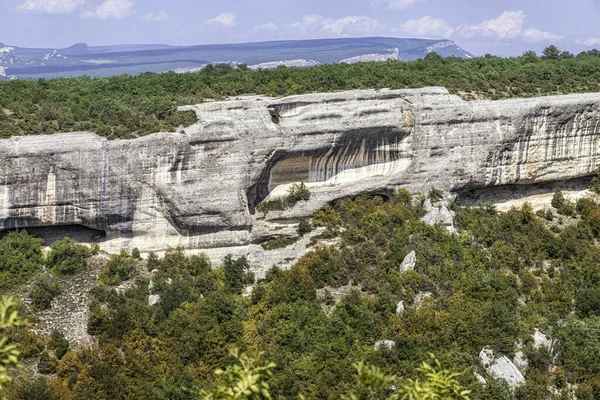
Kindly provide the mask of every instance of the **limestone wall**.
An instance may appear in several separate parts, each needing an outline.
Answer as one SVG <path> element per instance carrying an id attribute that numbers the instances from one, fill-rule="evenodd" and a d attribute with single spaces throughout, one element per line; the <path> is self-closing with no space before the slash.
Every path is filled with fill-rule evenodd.
<path id="1" fill-rule="evenodd" d="M 107 233 L 103 246 L 111 251 L 123 247 L 160 251 L 179 244 L 191 249 L 249 249 L 269 234 L 268 221 L 296 220 L 333 200 L 363 193 L 387 192 L 402 186 L 413 192 L 426 191 L 433 187 L 458 192 L 502 185 L 546 182 L 592 175 L 599 165 L 598 142 L 600 135 L 600 94 L 587 94 L 513 100 L 465 102 L 440 87 L 410 90 L 357 91 L 297 96 L 280 99 L 247 97 L 186 107 L 197 112 L 199 123 L 185 129 L 185 133 L 157 133 L 140 139 L 108 141 L 89 132 L 0 139 L 0 229 L 80 225 Z M 297 181 L 305 181 L 313 193 L 310 201 L 283 212 L 269 213 L 266 224 L 257 224 L 258 216 L 249 214 L 248 205 L 286 193 L 288 185 Z"/>

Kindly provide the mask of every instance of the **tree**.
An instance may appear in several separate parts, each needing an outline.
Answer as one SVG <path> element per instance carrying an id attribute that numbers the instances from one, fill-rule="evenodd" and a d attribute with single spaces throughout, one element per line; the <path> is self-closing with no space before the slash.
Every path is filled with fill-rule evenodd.
<path id="1" fill-rule="evenodd" d="M 253 280 L 248 271 L 250 267 L 246 258 L 247 257 L 242 257 L 235 260 L 234 260 L 230 253 L 224 259 L 223 264 L 226 280 L 229 286 L 234 292 L 240 294 L 245 284 L 252 280 Z"/>
<path id="2" fill-rule="evenodd" d="M 61 289 L 57 282 L 52 278 L 48 276 L 44 276 L 37 279 L 34 284 L 31 291 L 30 296 L 33 305 L 36 310 L 45 310 L 49 308 L 54 298 L 62 293 Z"/>
<path id="3" fill-rule="evenodd" d="M 557 46 L 553 45 L 551 45 L 547 47 L 542 51 L 543 57 L 543 58 L 548 59 L 559 59 L 561 53 Z"/>
<path id="4" fill-rule="evenodd" d="M 8 344 L 8 337 L 0 337 L 0 391 L 12 380 L 7 373 L 7 368 L 12 367 L 20 367 L 17 357 L 18 357 L 20 353 L 15 344 Z M 2 296 L 0 299 L 0 332 L 3 332 L 12 327 L 25 326 L 30 326 L 30 323 L 25 319 L 20 318 L 17 310 L 18 302 L 12 297 L 8 297 Z"/>
<path id="5" fill-rule="evenodd" d="M 432 363 L 425 362 L 416 370 L 424 376 L 425 380 L 414 379 L 409 379 L 387 399 L 391 400 L 469 400 L 470 391 L 464 389 L 457 379 L 466 373 L 466 371 L 460 373 L 443 368 L 441 364 L 433 354 L 430 354 Z M 363 363 L 359 363 L 355 365 L 358 373 L 357 380 L 358 386 L 373 391 L 392 388 L 396 387 L 399 380 L 396 376 L 390 375 L 385 375 L 379 368 L 372 366 L 367 366 Z M 347 400 L 359 400 L 356 395 L 352 394 L 346 397 Z"/>
<path id="6" fill-rule="evenodd" d="M 219 380 L 217 387 L 211 391 L 203 390 L 197 390 L 191 391 L 198 399 L 209 400 L 248 400 L 271 399 L 268 382 L 266 384 L 266 379 L 272 375 L 272 371 L 276 365 L 271 362 L 259 362 L 263 353 L 259 353 L 256 357 L 252 358 L 244 354 L 240 354 L 238 349 L 234 349 L 229 354 L 237 361 L 223 370 L 219 369 L 214 372 Z"/>
<path id="7" fill-rule="evenodd" d="M 559 56 L 560 59 L 565 59 L 574 58 L 574 54 L 568 51 L 562 51 Z"/>
<path id="8" fill-rule="evenodd" d="M 539 60 L 538 59 L 537 53 L 533 50 L 529 50 L 525 52 L 524 52 L 522 56 L 527 62 L 531 62 Z"/>
<path id="9" fill-rule="evenodd" d="M 58 275 L 72 275 L 81 271 L 86 268 L 87 265 L 86 258 L 90 257 L 91 253 L 87 247 L 79 244 L 74 240 L 66 236 L 63 240 L 55 242 L 51 246 L 51 251 L 48 256 L 47 263 L 54 273 Z"/>
<path id="10" fill-rule="evenodd" d="M 556 208 L 560 214 L 570 216 L 574 214 L 575 208 L 573 204 L 568 200 L 564 196 L 561 190 L 557 189 L 554 194 L 551 203 L 552 207 Z"/>
<path id="11" fill-rule="evenodd" d="M 424 58 L 424 59 L 430 61 L 438 61 L 443 60 L 443 57 L 436 52 L 428 52 Z"/>
<path id="12" fill-rule="evenodd" d="M 5 289 L 10 289 L 17 285 L 25 283 L 37 270 L 43 262 L 43 256 L 41 251 L 41 247 L 43 243 L 42 239 L 31 237 L 25 230 L 9 232 L 0 242 L 0 290 Z"/>

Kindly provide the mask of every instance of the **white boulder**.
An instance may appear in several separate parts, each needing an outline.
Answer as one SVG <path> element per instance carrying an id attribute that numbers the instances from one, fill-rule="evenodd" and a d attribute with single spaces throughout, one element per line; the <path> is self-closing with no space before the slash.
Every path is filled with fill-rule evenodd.
<path id="1" fill-rule="evenodd" d="M 152 306 L 156 304 L 160 301 L 160 295 L 150 295 L 149 298 L 148 302 L 150 306 Z"/>
<path id="2" fill-rule="evenodd" d="M 533 345 L 535 349 L 539 349 L 545 346 L 548 350 L 552 350 L 553 341 L 550 337 L 536 329 L 533 335 L 532 334 L 533 340 Z"/>
<path id="3" fill-rule="evenodd" d="M 398 314 L 402 314 L 405 310 L 404 301 L 400 301 L 397 305 L 396 309 L 396 313 Z"/>
<path id="4" fill-rule="evenodd" d="M 414 270 L 414 269 L 416 265 L 416 252 L 413 250 L 405 257 L 401 264 L 399 268 L 400 272 L 405 272 L 410 270 Z"/>
<path id="5" fill-rule="evenodd" d="M 505 356 L 496 357 L 491 349 L 484 348 L 480 353 L 479 357 L 484 367 L 488 373 L 498 379 L 501 379 L 507 382 L 510 387 L 515 388 L 524 383 L 525 379 L 522 373 L 512 361 Z"/>
<path id="6" fill-rule="evenodd" d="M 375 350 L 379 350 L 384 349 L 391 350 L 395 349 L 396 345 L 394 341 L 390 340 L 381 340 L 376 342 L 375 343 L 374 348 Z"/>

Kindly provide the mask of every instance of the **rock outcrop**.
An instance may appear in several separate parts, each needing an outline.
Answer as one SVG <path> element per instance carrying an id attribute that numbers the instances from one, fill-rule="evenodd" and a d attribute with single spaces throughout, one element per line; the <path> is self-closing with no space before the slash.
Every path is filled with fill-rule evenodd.
<path id="1" fill-rule="evenodd" d="M 487 372 L 489 374 L 498 379 L 504 380 L 510 387 L 514 388 L 525 382 L 524 376 L 513 362 L 505 356 L 495 356 L 493 351 L 491 349 L 483 348 L 479 355 L 480 360 Z"/>
<path id="2" fill-rule="evenodd" d="M 587 94 L 512 100 L 467 102 L 441 88 L 408 90 L 373 90 L 296 96 L 280 99 L 249 97 L 184 107 L 197 113 L 199 122 L 180 133 L 159 133 L 138 139 L 109 141 L 91 133 L 80 133 L 22 137 L 0 140 L 0 229 L 66 227 L 80 226 L 89 229 L 89 235 L 110 251 L 123 247 L 159 251 L 178 244 L 190 249 L 208 249 L 209 256 L 220 257 L 228 252 L 252 254 L 251 261 L 262 262 L 266 258 L 259 245 L 269 234 L 269 224 L 295 222 L 331 201 L 364 193 L 387 195 L 400 186 L 412 192 L 424 192 L 433 187 L 459 193 L 479 188 L 560 180 L 592 175 L 600 164 L 600 94 Z M 312 192 L 311 199 L 287 210 L 269 213 L 262 222 L 263 214 L 251 215 L 252 206 L 266 199 L 284 195 L 291 183 L 303 181 Z"/>
<path id="3" fill-rule="evenodd" d="M 416 252 L 413 250 L 404 258 L 399 268 L 399 272 L 404 272 L 411 271 L 415 269 L 417 259 L 416 256 Z"/>

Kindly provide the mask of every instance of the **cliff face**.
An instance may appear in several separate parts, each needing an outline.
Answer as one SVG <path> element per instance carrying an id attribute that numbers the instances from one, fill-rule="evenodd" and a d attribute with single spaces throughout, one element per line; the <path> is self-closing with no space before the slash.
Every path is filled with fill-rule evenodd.
<path id="1" fill-rule="evenodd" d="M 79 225 L 96 230 L 100 236 L 106 235 L 104 246 L 112 250 L 121 247 L 161 250 L 178 245 L 193 249 L 246 247 L 268 234 L 269 224 L 249 214 L 248 206 L 285 193 L 292 182 L 306 182 L 312 193 L 311 200 L 286 211 L 267 214 L 268 221 L 294 220 L 333 200 L 363 193 L 388 193 L 401 186 L 413 192 L 426 191 L 432 187 L 459 192 L 486 187 L 563 180 L 593 174 L 600 164 L 600 94 L 590 94 L 498 101 L 465 102 L 440 87 L 414 90 L 364 91 L 296 96 L 282 99 L 251 97 L 186 107 L 196 112 L 200 121 L 182 133 L 158 133 L 140 139 L 108 141 L 90 133 L 22 137 L 0 140 L 0 229 Z"/>

